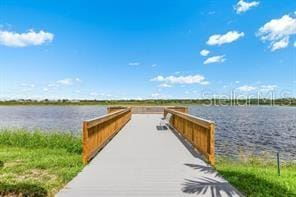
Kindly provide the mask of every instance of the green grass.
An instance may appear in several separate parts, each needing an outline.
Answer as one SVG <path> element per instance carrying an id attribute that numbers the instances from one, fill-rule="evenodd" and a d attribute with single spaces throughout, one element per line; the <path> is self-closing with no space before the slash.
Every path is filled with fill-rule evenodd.
<path id="1" fill-rule="evenodd" d="M 79 172 L 83 167 L 81 159 L 82 144 L 81 143 L 81 137 L 63 133 L 43 133 L 39 131 L 31 132 L 21 129 L 17 130 L 13 129 L 8 129 L 4 130 L 0 130 L 0 196 L 6 195 L 27 196 L 52 196 L 57 192 Z M 231 160 L 227 158 L 218 157 L 217 161 L 216 168 L 221 175 L 246 196 L 256 197 L 265 196 L 296 196 L 296 164 L 288 163 L 282 164 L 281 169 L 281 176 L 277 176 L 277 168 L 274 161 L 267 160 L 263 157 L 259 158 L 253 157 L 242 160 Z"/>
<path id="2" fill-rule="evenodd" d="M 45 148 L 64 149 L 68 151 L 68 152 L 80 154 L 82 150 L 81 136 L 74 136 L 70 133 L 58 132 L 50 132 L 52 133 L 42 132 L 37 130 L 33 132 L 28 131 L 23 129 L 0 129 L 0 144 L 4 145 L 11 146 L 26 148 Z"/>
<path id="3" fill-rule="evenodd" d="M 277 167 L 275 161 L 265 160 L 261 158 L 256 158 L 252 157 L 254 158 L 249 158 L 243 161 L 241 160 L 235 161 L 225 158 L 219 158 L 216 165 L 216 168 L 221 175 L 226 179 L 235 187 L 245 195 L 250 197 L 283 196 L 296 196 L 296 163 L 285 163 L 281 165 L 281 176 L 278 176 L 277 171 Z"/>
<path id="4" fill-rule="evenodd" d="M 37 132 L 30 132 L 23 130 L 2 130 L 0 133 L 0 196 L 6 195 L 27 196 L 52 196 L 76 175 L 83 167 L 81 159 L 81 138 L 61 133 L 53 133 L 53 134 Z"/>

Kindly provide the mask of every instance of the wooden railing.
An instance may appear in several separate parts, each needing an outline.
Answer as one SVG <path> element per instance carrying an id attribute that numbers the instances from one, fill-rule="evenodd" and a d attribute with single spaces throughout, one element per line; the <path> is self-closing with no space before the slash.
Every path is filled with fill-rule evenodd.
<path id="1" fill-rule="evenodd" d="M 164 110 L 164 117 L 166 118 L 167 114 L 171 114 L 170 121 L 170 126 L 172 127 L 188 141 L 196 149 L 208 160 L 211 165 L 215 166 L 215 141 L 214 137 L 215 133 L 215 123 L 211 121 L 206 120 L 181 112 L 168 108 Z"/>
<path id="2" fill-rule="evenodd" d="M 108 114 L 113 112 L 118 111 L 123 109 L 127 109 L 127 107 L 117 106 L 109 106 L 111 107 L 107 107 L 107 112 Z"/>
<path id="3" fill-rule="evenodd" d="M 86 164 L 96 155 L 96 153 L 106 145 L 130 119 L 131 117 L 131 111 L 130 107 L 125 109 L 122 109 L 94 119 L 83 122 L 83 163 Z"/>
<path id="4" fill-rule="evenodd" d="M 188 112 L 188 108 L 187 107 L 175 106 L 130 106 L 133 115 L 134 114 L 163 114 L 165 108 L 174 109 L 174 110 L 186 113 Z M 109 106 L 111 107 L 107 107 L 107 113 L 111 113 L 119 110 L 126 109 L 126 107 L 120 106 Z"/>
<path id="5" fill-rule="evenodd" d="M 186 107 L 175 106 L 173 107 L 168 107 L 164 109 L 164 116 L 166 117 L 168 112 L 169 111 L 165 109 L 169 109 L 174 110 L 179 112 L 188 113 L 188 108 Z"/>

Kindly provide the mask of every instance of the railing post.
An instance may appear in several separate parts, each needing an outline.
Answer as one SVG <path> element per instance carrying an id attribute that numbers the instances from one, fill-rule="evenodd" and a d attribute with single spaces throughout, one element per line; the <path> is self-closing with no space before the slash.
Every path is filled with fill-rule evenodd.
<path id="1" fill-rule="evenodd" d="M 209 156 L 209 160 L 210 164 L 214 166 L 215 164 L 215 124 L 213 123 L 210 124 L 209 143 L 209 154 L 210 152 Z"/>
<path id="2" fill-rule="evenodd" d="M 204 156 L 209 163 L 213 166 L 215 165 L 215 122 L 210 121 L 187 114 L 188 110 L 187 108 L 169 108 L 164 110 L 164 115 L 169 113 L 171 114 L 169 122 L 172 127 L 181 135 L 190 142 L 193 146 L 195 148 Z"/>
<path id="3" fill-rule="evenodd" d="M 88 138 L 88 133 L 87 122 L 84 121 L 83 124 L 83 151 L 82 149 L 83 153 L 82 157 L 83 163 L 85 166 L 88 162 L 88 140 L 87 142 Z"/>
<path id="4" fill-rule="evenodd" d="M 164 109 L 164 119 L 166 119 L 168 113 L 166 109 Z"/>
<path id="5" fill-rule="evenodd" d="M 95 156 L 97 152 L 105 146 L 122 128 L 130 119 L 131 110 L 129 108 L 125 109 L 118 110 L 92 120 L 86 121 L 83 122 L 83 132 L 82 137 L 83 141 L 82 159 L 85 165 Z"/>

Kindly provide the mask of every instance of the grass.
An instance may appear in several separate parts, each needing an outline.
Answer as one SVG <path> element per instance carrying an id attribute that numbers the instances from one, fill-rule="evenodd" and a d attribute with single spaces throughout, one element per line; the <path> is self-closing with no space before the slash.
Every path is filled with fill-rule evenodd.
<path id="1" fill-rule="evenodd" d="M 277 167 L 275 161 L 265 160 L 259 157 L 253 157 L 242 160 L 233 161 L 228 158 L 224 158 L 220 157 L 217 162 L 216 168 L 221 175 L 226 179 L 235 187 L 245 195 L 250 197 L 283 196 L 296 196 L 296 163 L 283 163 L 281 166 L 281 176 L 278 176 L 277 171 Z"/>
<path id="2" fill-rule="evenodd" d="M 10 129 L 0 130 L 0 196 L 53 196 L 83 168 L 81 157 L 82 146 L 81 141 L 81 137 L 63 133 L 43 133 L 39 131 L 31 132 L 21 129 L 18 130 Z M 254 197 L 267 196 L 296 196 L 296 163 L 284 163 L 281 167 L 281 176 L 277 176 L 277 167 L 275 161 L 268 160 L 263 157 L 250 157 L 238 160 L 221 157 L 220 156 L 217 160 L 216 168 L 221 175 L 246 196 Z"/>
<path id="3" fill-rule="evenodd" d="M 83 167 L 81 159 L 81 138 L 69 134 L 59 133 L 53 133 L 53 134 L 37 132 L 29 132 L 25 130 L 0 130 L 0 196 L 52 196 L 76 175 Z"/>

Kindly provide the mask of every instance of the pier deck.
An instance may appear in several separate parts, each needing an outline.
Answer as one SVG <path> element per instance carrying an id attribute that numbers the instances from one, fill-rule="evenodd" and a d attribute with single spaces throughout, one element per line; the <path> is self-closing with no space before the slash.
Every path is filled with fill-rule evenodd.
<path id="1" fill-rule="evenodd" d="M 167 126 L 164 128 L 165 122 L 160 114 L 133 114 L 131 119 L 122 129 L 92 160 L 82 171 L 56 195 L 60 197 L 87 196 L 100 196 L 104 197 L 113 196 L 194 196 L 240 196 L 239 192 L 226 181 L 222 178 L 206 163 L 201 159 L 199 154 L 195 152 L 185 140 L 174 131 Z"/>

